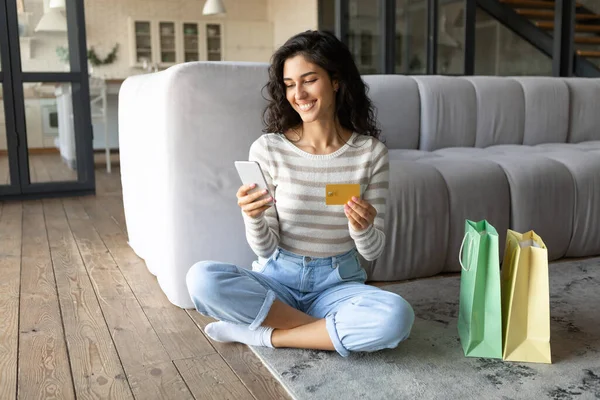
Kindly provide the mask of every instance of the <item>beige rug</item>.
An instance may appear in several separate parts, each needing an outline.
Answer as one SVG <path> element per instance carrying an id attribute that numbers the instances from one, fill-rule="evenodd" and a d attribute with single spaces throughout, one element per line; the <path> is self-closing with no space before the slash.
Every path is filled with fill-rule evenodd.
<path id="1" fill-rule="evenodd" d="M 550 265 L 551 315 L 551 343 L 553 364 L 516 363 L 499 360 L 463 357 L 456 326 L 458 310 L 459 276 L 421 280 L 388 286 L 383 289 L 401 294 L 413 305 L 417 318 L 410 338 L 395 349 L 372 353 L 361 353 L 345 358 L 331 352 L 289 349 L 252 348 L 296 400 L 329 399 L 344 400 L 357 399 L 541 399 L 569 400 L 600 399 L 600 258 L 557 262 Z"/>

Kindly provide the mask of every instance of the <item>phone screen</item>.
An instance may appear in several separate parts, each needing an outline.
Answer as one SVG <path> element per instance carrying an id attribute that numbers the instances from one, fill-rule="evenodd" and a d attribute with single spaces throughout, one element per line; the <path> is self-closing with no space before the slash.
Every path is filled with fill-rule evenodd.
<path id="1" fill-rule="evenodd" d="M 271 196 L 270 191 L 265 178 L 259 163 L 254 161 L 236 161 L 235 166 L 237 170 L 241 180 L 244 185 L 251 184 L 255 184 L 258 186 L 247 193 L 253 193 L 257 191 L 269 190 L 267 194 L 261 197 L 261 199 Z M 273 201 L 268 204 L 273 206 Z"/>

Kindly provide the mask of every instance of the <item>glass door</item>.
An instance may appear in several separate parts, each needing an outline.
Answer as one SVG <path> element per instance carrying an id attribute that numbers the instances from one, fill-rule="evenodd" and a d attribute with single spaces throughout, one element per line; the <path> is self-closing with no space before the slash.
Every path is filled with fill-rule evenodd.
<path id="1" fill-rule="evenodd" d="M 20 193 L 20 182 L 18 174 L 17 143 L 16 131 L 14 124 L 14 115 L 12 94 L 11 87 L 11 71 L 10 66 L 8 32 L 7 25 L 6 10 L 4 5 L 0 5 L 0 198 L 9 195 L 14 195 Z"/>
<path id="2" fill-rule="evenodd" d="M 383 65 L 381 65 L 381 44 L 383 39 L 381 34 L 382 30 L 381 26 L 382 22 L 380 13 L 382 0 L 348 0 L 348 46 L 353 55 L 359 70 L 361 74 L 374 74 L 383 73 Z"/>
<path id="3" fill-rule="evenodd" d="M 1 6 L 6 22 L 1 24 L 5 32 L 1 32 L 3 75 L 4 125 L 6 141 L 6 151 L 2 151 L 4 143 L 0 137 L 0 186 L 2 182 L 3 166 L 8 162 L 10 174 L 10 184 L 0 194 L 35 195 L 94 193 L 94 176 L 86 45 L 85 40 L 84 0 L 5 0 Z"/>

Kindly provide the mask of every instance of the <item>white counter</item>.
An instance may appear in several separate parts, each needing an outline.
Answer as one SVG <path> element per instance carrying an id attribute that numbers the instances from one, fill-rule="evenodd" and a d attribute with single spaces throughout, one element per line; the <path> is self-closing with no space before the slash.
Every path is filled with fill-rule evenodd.
<path id="1" fill-rule="evenodd" d="M 102 102 L 99 98 L 96 102 L 94 99 L 101 95 L 102 88 L 90 81 L 90 90 L 93 136 L 93 146 L 94 150 L 102 150 L 107 151 L 119 148 L 118 127 L 118 95 L 122 80 L 108 80 L 106 83 L 106 120 L 107 131 L 105 131 L 105 123 L 102 114 Z M 72 100 L 71 83 L 64 83 L 57 86 L 55 92 L 57 103 L 57 107 L 59 122 L 59 133 L 54 145 L 59 148 L 61 155 L 66 164 L 73 168 L 76 166 L 76 158 L 75 149 Z"/>

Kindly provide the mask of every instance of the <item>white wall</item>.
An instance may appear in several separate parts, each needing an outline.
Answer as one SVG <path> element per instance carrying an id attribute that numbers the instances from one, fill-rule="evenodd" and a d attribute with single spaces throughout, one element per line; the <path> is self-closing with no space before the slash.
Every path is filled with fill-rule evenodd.
<path id="1" fill-rule="evenodd" d="M 39 32 L 34 32 L 34 29 L 44 13 L 44 0 L 23 0 L 25 13 L 19 15 L 19 23 L 23 25 L 24 30 L 20 42 L 22 67 L 25 72 L 52 71 L 64 71 L 67 66 L 61 62 L 56 52 L 57 47 L 67 47 L 67 35 L 63 33 Z"/>
<path id="2" fill-rule="evenodd" d="M 115 44 L 119 44 L 117 59 L 113 64 L 94 67 L 94 74 L 111 79 L 123 79 L 134 74 L 144 73 L 141 69 L 130 67 L 130 46 L 129 17 L 136 19 L 160 19 L 166 21 L 207 22 L 216 21 L 223 23 L 224 34 L 223 51 L 225 61 L 267 61 L 273 51 L 273 24 L 269 17 L 269 0 L 223 0 L 227 13 L 225 17 L 209 17 L 201 15 L 205 0 L 85 0 L 86 31 L 88 48 L 93 47 L 100 58 L 104 58 L 111 51 Z M 43 0 L 24 0 L 24 7 L 27 15 L 20 18 L 29 21 L 28 39 L 22 39 L 21 44 L 23 49 L 31 48 L 31 57 L 23 57 L 23 68 L 27 71 L 62 71 L 66 67 L 59 59 L 56 53 L 56 46 L 66 46 L 66 33 L 38 33 L 32 32 L 44 11 Z"/>
<path id="3" fill-rule="evenodd" d="M 225 17 L 209 17 L 201 15 L 205 0 L 85 0 L 87 39 L 88 48 L 93 46 L 100 57 L 105 57 L 116 43 L 121 43 L 116 63 L 106 66 L 94 67 L 94 74 L 111 78 L 122 78 L 143 72 L 130 66 L 128 16 L 137 19 L 161 19 L 167 21 L 218 21 L 224 24 L 224 59 L 228 61 L 268 61 L 273 50 L 272 25 L 268 18 L 267 0 L 223 0 L 227 13 Z"/>
<path id="4" fill-rule="evenodd" d="M 215 21 L 223 24 L 223 56 L 225 61 L 248 61 L 267 62 L 274 50 L 273 25 L 269 12 L 270 0 L 223 0 L 227 13 L 225 17 L 209 17 L 201 15 L 205 0 L 85 0 L 86 31 L 88 48 L 93 47 L 100 58 L 104 58 L 118 42 L 119 48 L 116 60 L 113 64 L 93 67 L 93 75 L 112 79 L 121 80 L 133 75 L 146 72 L 130 65 L 130 45 L 129 18 L 138 19 L 160 19 L 166 21 L 205 22 Z M 34 32 L 35 27 L 44 13 L 45 4 L 49 0 L 24 0 L 24 12 L 20 16 L 20 22 L 27 27 L 21 40 L 23 71 L 68 71 L 67 65 L 60 61 L 56 51 L 57 46 L 67 46 L 67 34 L 63 33 Z M 39 111 L 39 99 L 33 91 L 26 94 L 29 147 L 53 147 L 51 141 L 44 139 L 41 130 L 41 119 Z M 0 149 L 6 149 L 6 136 L 4 123 L 0 123 Z M 102 130 L 95 124 L 95 148 L 98 137 L 98 146 L 103 136 Z M 108 122 L 111 129 L 116 129 L 116 120 Z"/>
<path id="5" fill-rule="evenodd" d="M 130 66 L 130 46 L 129 17 L 136 19 L 161 19 L 167 21 L 194 21 L 203 22 L 218 21 L 224 24 L 224 59 L 228 61 L 249 61 L 268 62 L 274 50 L 294 34 L 310 29 L 318 29 L 318 0 L 223 0 L 227 13 L 225 17 L 209 17 L 201 15 L 205 0 L 85 0 L 86 31 L 88 48 L 93 47 L 100 58 L 104 58 L 112 49 L 115 44 L 120 43 L 117 59 L 113 64 L 94 67 L 93 74 L 111 79 L 123 79 L 131 75 L 143 73 L 141 69 Z M 29 16 L 31 39 L 22 39 L 22 45 L 24 49 L 31 46 L 31 57 L 22 59 L 24 70 L 33 71 L 60 71 L 65 69 L 65 64 L 61 63 L 56 53 L 56 47 L 66 45 L 66 33 L 34 33 L 33 29 L 43 14 L 43 0 L 24 0 L 24 7 Z"/>
<path id="6" fill-rule="evenodd" d="M 130 36 L 128 18 L 141 19 L 161 19 L 167 21 L 218 21 L 224 24 L 224 58 L 228 61 L 268 61 L 273 51 L 294 34 L 310 29 L 318 29 L 318 0 L 222 0 L 227 10 L 226 17 L 209 17 L 201 15 L 205 0 L 85 0 L 86 31 L 88 48 L 93 47 L 100 58 L 104 58 L 112 49 L 116 42 L 120 44 L 116 61 L 110 65 L 94 67 L 94 74 L 113 79 L 122 79 L 133 74 L 143 73 L 140 69 L 131 67 L 129 50 Z M 27 34 L 31 39 L 23 39 L 21 43 L 23 50 L 30 48 L 31 57 L 23 56 L 23 66 L 25 71 L 63 71 L 66 67 L 59 59 L 56 53 L 56 46 L 67 46 L 66 33 L 38 33 L 32 32 L 44 11 L 44 0 L 24 0 L 24 6 L 27 16 L 20 17 L 23 21 L 28 20 L 29 26 Z"/>
<path id="7" fill-rule="evenodd" d="M 269 18 L 273 23 L 273 44 L 275 49 L 281 46 L 287 39 L 296 34 L 308 30 L 314 30 L 318 28 L 318 0 L 269 0 Z"/>
<path id="8" fill-rule="evenodd" d="M 160 19 L 166 21 L 206 22 L 217 21 L 223 24 L 223 53 L 225 61 L 245 61 L 268 62 L 274 50 L 295 34 L 310 29 L 318 29 L 318 11 L 317 0 L 223 0 L 227 13 L 225 17 L 208 17 L 201 15 L 205 0 L 85 0 L 86 31 L 88 48 L 93 47 L 100 58 L 105 58 L 117 42 L 120 46 L 114 64 L 93 67 L 93 75 L 118 80 L 146 71 L 130 66 L 130 44 L 129 19 Z M 56 51 L 56 47 L 68 45 L 66 33 L 33 32 L 44 11 L 44 0 L 24 0 L 24 13 L 20 17 L 20 22 L 28 25 L 21 42 L 23 71 L 68 71 L 67 65 L 61 62 Z M 41 119 L 39 99 L 35 92 L 27 91 L 26 96 L 29 147 L 53 147 L 51 138 L 45 138 L 41 130 Z M 0 122 L 0 149 L 5 149 L 6 136 L 4 124 Z M 94 126 L 95 142 L 103 136 L 101 130 Z M 110 121 L 111 130 L 116 128 L 116 121 Z"/>

